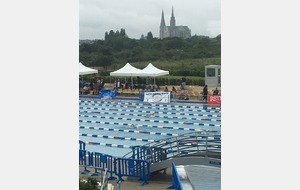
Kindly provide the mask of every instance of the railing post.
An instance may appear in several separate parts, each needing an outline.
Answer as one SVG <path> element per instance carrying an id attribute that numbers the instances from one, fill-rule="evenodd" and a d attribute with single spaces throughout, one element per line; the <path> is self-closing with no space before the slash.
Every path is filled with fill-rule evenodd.
<path id="1" fill-rule="evenodd" d="M 199 132 L 198 135 L 196 131 L 195 134 L 195 138 L 197 139 L 195 139 L 197 143 L 197 151 L 199 152 L 198 138 Z"/>
<path id="2" fill-rule="evenodd" d="M 178 138 L 179 137 L 176 137 L 177 151 L 177 157 L 180 157 L 179 147 Z"/>
<path id="3" fill-rule="evenodd" d="M 205 157 L 208 157 L 208 141 L 207 143 L 208 139 L 208 135 L 205 135 L 206 141 L 205 140 L 206 144 L 206 152 Z"/>

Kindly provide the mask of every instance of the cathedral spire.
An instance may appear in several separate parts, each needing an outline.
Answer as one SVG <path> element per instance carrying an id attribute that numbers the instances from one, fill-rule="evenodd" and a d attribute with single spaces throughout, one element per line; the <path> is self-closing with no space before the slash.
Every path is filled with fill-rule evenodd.
<path id="1" fill-rule="evenodd" d="M 162 9 L 161 23 L 160 26 L 163 27 L 165 27 L 166 26 L 164 17 L 164 13 Z"/>
<path id="2" fill-rule="evenodd" d="M 163 9 L 162 12 L 161 20 L 160 29 L 160 39 L 166 38 L 168 35 L 168 31 L 167 27 L 165 23 L 164 14 Z"/>
<path id="3" fill-rule="evenodd" d="M 172 15 L 170 16 L 174 17 L 173 5 L 172 7 Z"/>
<path id="4" fill-rule="evenodd" d="M 171 27 L 175 27 L 176 25 L 176 23 L 174 14 L 173 5 L 172 7 L 172 13 L 171 17 L 170 24 Z"/>

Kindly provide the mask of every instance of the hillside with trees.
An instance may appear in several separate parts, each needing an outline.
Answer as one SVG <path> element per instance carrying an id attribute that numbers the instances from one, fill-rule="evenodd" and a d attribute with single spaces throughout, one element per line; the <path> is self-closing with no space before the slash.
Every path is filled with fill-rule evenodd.
<path id="1" fill-rule="evenodd" d="M 151 32 L 148 32 L 146 36 L 142 35 L 140 39 L 132 39 L 127 36 L 125 29 L 120 29 L 122 30 L 114 32 L 113 30 L 105 33 L 105 39 L 90 41 L 87 43 L 81 42 L 79 48 L 79 61 L 85 65 L 91 67 L 100 67 L 104 68 L 101 72 L 101 76 L 108 76 L 110 72 L 120 68 L 128 62 L 134 66 L 141 69 L 145 67 L 150 62 L 157 67 L 164 70 L 168 70 L 172 76 L 204 76 L 204 66 L 207 64 L 213 64 L 217 65 L 221 64 L 221 34 L 214 38 L 212 38 L 205 36 L 197 36 L 195 35 L 188 39 L 174 38 L 170 38 L 162 39 L 154 38 Z"/>

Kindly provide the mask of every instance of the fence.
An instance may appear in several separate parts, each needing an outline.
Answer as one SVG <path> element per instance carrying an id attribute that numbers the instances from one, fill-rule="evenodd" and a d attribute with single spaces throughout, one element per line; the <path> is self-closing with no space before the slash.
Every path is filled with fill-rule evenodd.
<path id="1" fill-rule="evenodd" d="M 168 189 L 183 190 L 182 182 L 181 184 L 180 178 L 177 171 L 175 163 L 172 163 L 172 184 L 173 182 L 172 186 L 168 187 Z"/>
<path id="2" fill-rule="evenodd" d="M 82 173 L 86 173 L 91 172 L 86 167 L 90 167 L 94 169 L 94 172 L 90 175 L 95 176 L 100 175 L 99 170 L 109 172 L 111 176 L 107 178 L 107 180 L 116 179 L 113 176 L 114 173 L 118 178 L 118 182 L 122 181 L 124 176 L 134 177 L 142 179 L 142 186 L 147 183 L 148 179 L 150 179 L 151 174 L 150 169 L 150 162 L 146 160 L 133 159 L 129 158 L 118 158 L 108 155 L 100 153 L 94 152 L 90 152 L 79 148 L 79 165 L 84 167 L 84 171 Z M 84 148 L 83 142 L 81 140 L 80 144 L 80 148 Z"/>
<path id="3" fill-rule="evenodd" d="M 151 176 L 151 172 L 155 172 L 155 168 L 150 172 L 150 165 L 154 163 L 159 163 L 163 161 L 188 155 L 193 155 L 209 157 L 215 157 L 220 158 L 221 154 L 221 135 L 214 132 L 194 132 L 182 134 L 176 137 L 171 137 L 162 139 L 158 142 L 154 142 L 148 143 L 142 146 L 133 146 L 131 152 L 127 154 L 122 158 L 118 158 L 108 155 L 100 153 L 86 151 L 84 142 L 79 141 L 80 146 L 79 153 L 79 165 L 85 168 L 84 173 L 90 172 L 85 167 L 90 167 L 95 170 L 92 175 L 99 175 L 98 169 L 102 171 L 106 169 L 110 176 L 108 179 L 115 179 L 114 175 L 118 176 L 118 183 L 122 181 L 122 177 L 126 176 L 138 178 L 142 179 L 142 186 L 147 183 Z M 220 165 L 220 161 L 219 162 L 209 164 Z M 166 168 L 157 168 L 160 170 Z"/>

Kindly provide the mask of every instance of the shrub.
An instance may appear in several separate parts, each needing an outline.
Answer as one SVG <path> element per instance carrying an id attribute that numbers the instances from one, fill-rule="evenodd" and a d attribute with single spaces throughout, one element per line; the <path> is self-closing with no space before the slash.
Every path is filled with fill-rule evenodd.
<path id="1" fill-rule="evenodd" d="M 79 190 L 98 190 L 98 182 L 100 182 L 96 179 L 91 177 L 88 177 L 87 180 L 81 179 L 79 179 Z"/>

